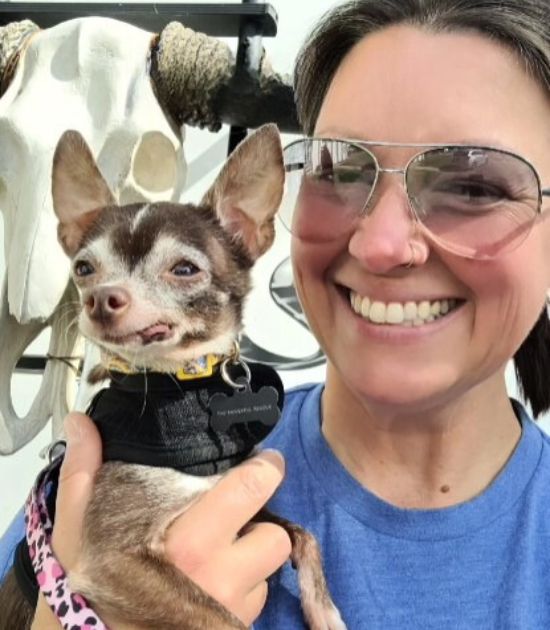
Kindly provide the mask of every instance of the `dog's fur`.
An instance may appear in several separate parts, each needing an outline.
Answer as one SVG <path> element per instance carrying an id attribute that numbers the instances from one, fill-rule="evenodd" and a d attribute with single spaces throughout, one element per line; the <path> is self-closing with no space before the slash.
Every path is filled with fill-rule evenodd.
<path id="1" fill-rule="evenodd" d="M 267 125 L 252 135 L 235 150 L 199 206 L 164 203 L 118 206 L 83 139 L 77 132 L 65 132 L 55 153 L 52 177 L 54 208 L 59 220 L 59 239 L 73 265 L 73 278 L 81 294 L 80 330 L 100 347 L 104 361 L 115 355 L 136 367 L 172 373 L 188 360 L 211 353 L 228 354 L 241 328 L 243 303 L 250 287 L 250 270 L 256 258 L 268 249 L 274 238 L 274 216 L 282 195 L 284 176 L 279 135 L 274 125 Z M 100 614 L 140 627 L 158 630 L 243 630 L 244 624 L 162 558 L 167 528 L 200 494 L 212 487 L 220 477 L 194 477 L 173 470 L 107 461 L 98 472 L 94 495 L 86 514 L 79 564 L 68 574 L 72 589 L 83 594 Z M 298 570 L 304 615 L 312 630 L 341 630 L 345 627 L 328 594 L 318 549 L 312 536 L 299 527 L 270 515 L 266 517 L 286 528 L 293 542 L 292 561 Z M 30 626 L 32 612 L 19 592 L 12 573 L 4 582 L 0 599 L 0 630 L 22 630 Z"/>

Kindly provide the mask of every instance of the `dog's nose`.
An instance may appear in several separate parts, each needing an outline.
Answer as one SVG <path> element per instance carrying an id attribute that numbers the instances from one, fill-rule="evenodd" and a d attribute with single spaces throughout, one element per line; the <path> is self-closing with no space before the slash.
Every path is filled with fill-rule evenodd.
<path id="1" fill-rule="evenodd" d="M 129 292 L 120 287 L 101 287 L 90 292 L 85 298 L 84 303 L 88 316 L 93 320 L 111 320 L 120 316 L 128 309 L 131 299 Z"/>

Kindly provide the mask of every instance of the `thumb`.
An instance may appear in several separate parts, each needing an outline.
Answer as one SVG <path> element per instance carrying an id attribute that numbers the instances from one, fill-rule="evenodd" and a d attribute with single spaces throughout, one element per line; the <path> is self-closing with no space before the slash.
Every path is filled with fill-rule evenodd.
<path id="1" fill-rule="evenodd" d="M 67 416 L 64 423 L 67 445 L 65 456 L 60 471 L 56 507 L 56 513 L 52 544 L 57 557 L 66 570 L 73 567 L 77 559 L 85 510 L 92 494 L 95 475 L 102 463 L 101 442 L 96 426 L 88 416 L 74 412 Z"/>

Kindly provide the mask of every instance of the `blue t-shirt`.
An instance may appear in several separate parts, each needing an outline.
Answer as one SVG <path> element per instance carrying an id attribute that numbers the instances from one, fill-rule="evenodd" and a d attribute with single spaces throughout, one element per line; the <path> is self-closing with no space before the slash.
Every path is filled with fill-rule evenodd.
<path id="1" fill-rule="evenodd" d="M 505 468 L 485 491 L 474 499 L 450 508 L 430 510 L 399 509 L 381 500 L 364 488 L 346 471 L 333 454 L 320 431 L 320 400 L 322 386 L 307 386 L 295 390 L 287 397 L 285 417 L 269 437 L 266 445 L 281 450 L 287 461 L 285 481 L 269 506 L 272 511 L 299 523 L 314 533 L 322 549 L 329 588 L 348 628 L 354 630 L 540 630 L 550 628 L 550 439 L 520 410 L 522 437 Z M 270 582 L 270 597 L 255 630 L 298 630 L 305 627 L 301 618 L 295 570 L 286 565 Z"/>
<path id="2" fill-rule="evenodd" d="M 434 510 L 407 510 L 396 508 L 373 495 L 350 476 L 332 453 L 320 430 L 321 385 L 297 388 L 288 394 L 283 417 L 265 445 L 283 451 L 287 464 L 285 481 L 268 507 L 273 511 L 306 527 L 315 534 L 321 546 L 329 587 L 349 630 L 538 630 L 550 628 L 550 440 L 520 409 L 522 436 L 512 456 L 501 473 L 481 495 L 456 507 Z M 288 564 L 271 579 L 269 601 L 253 630 L 299 630 L 305 628 L 301 613 L 295 572 Z M 11 553 L 15 543 L 24 533 L 20 516 L 0 543 L 0 572 L 11 564 Z"/>

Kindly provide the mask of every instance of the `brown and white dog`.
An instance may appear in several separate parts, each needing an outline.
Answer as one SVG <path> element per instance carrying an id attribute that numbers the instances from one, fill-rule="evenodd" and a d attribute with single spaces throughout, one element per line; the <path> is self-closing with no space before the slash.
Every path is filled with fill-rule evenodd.
<path id="1" fill-rule="evenodd" d="M 274 237 L 274 217 L 283 194 L 284 172 L 279 133 L 274 125 L 265 125 L 239 145 L 200 204 L 153 203 L 118 206 L 82 137 L 74 131 L 64 133 L 54 155 L 52 189 L 60 242 L 72 262 L 72 276 L 81 296 L 80 331 L 101 348 L 103 371 L 117 361 L 136 369 L 170 374 L 205 356 L 230 356 L 241 327 L 243 303 L 250 288 L 250 271 L 254 261 L 270 247 Z M 172 468 L 113 461 L 104 463 L 98 475 L 94 495 L 86 515 L 79 566 L 69 574 L 70 588 L 84 595 L 98 613 L 144 628 L 159 630 L 233 630 L 245 628 L 240 621 L 162 558 L 164 534 L 171 523 L 200 495 L 215 484 L 220 475 L 194 476 Z M 327 591 L 318 549 L 313 537 L 302 528 L 266 513 L 266 517 L 285 526 L 293 543 L 291 559 L 298 572 L 304 616 L 311 630 L 342 630 L 346 628 Z M 29 628 L 32 611 L 27 605 L 24 619 L 5 614 L 9 607 L 23 611 L 14 576 L 8 575 L 0 600 L 4 614 L 0 629 Z M 139 392 L 140 402 L 148 392 Z"/>

